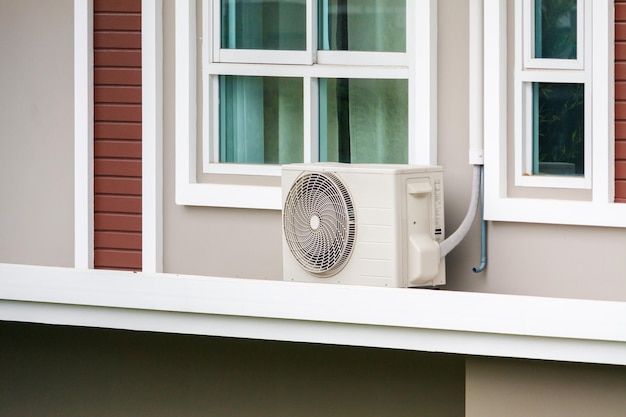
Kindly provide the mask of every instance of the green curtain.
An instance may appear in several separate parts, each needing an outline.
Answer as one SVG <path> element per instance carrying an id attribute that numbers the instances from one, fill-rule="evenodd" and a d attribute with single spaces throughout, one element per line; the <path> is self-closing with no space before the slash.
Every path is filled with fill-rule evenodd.
<path id="1" fill-rule="evenodd" d="M 320 141 L 320 160 L 327 161 L 361 163 L 408 163 L 408 81 L 403 79 L 396 80 L 349 79 L 347 99 L 342 102 L 337 99 L 337 88 L 343 88 L 338 79 L 322 79 L 320 83 Z M 341 142 L 346 140 L 345 129 L 341 129 L 341 118 L 347 110 L 349 114 L 349 135 L 350 160 L 342 160 L 340 152 Z"/>
<path id="2" fill-rule="evenodd" d="M 340 79 L 320 79 L 320 160 L 343 162 L 404 163 L 408 162 L 408 80 Z M 326 50 L 384 52 L 406 52 L 406 5 L 404 0 L 321 0 L 320 5 L 319 40 L 320 48 Z"/>
<path id="3" fill-rule="evenodd" d="M 306 0 L 278 0 L 270 1 L 248 0 L 221 0 L 222 15 L 221 20 L 222 31 L 221 36 L 221 48 L 238 49 L 294 50 L 306 50 Z"/>
<path id="4" fill-rule="evenodd" d="M 220 76 L 220 162 L 259 164 L 267 163 L 276 164 L 303 162 L 303 87 L 301 78 L 237 76 Z"/>
<path id="5" fill-rule="evenodd" d="M 319 7 L 319 44 L 321 50 L 339 50 L 385 52 L 406 52 L 406 0 L 320 0 Z"/>

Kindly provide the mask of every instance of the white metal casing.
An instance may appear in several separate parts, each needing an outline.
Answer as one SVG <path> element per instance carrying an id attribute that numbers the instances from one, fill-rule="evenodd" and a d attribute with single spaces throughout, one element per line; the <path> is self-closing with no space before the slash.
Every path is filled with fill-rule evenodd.
<path id="1" fill-rule="evenodd" d="M 302 175 L 310 173 L 330 173 L 339 179 L 347 189 L 354 205 L 356 228 L 355 244 L 352 253 L 345 266 L 337 274 L 327 277 L 321 277 L 305 271 L 290 251 L 283 230 L 283 280 L 294 281 L 393 287 L 411 287 L 440 285 L 445 284 L 445 264 L 439 253 L 439 244 L 444 238 L 443 175 L 442 168 L 437 166 L 365 164 L 313 163 L 284 165 L 282 169 L 282 202 L 284 207 L 287 196 L 295 181 Z"/>

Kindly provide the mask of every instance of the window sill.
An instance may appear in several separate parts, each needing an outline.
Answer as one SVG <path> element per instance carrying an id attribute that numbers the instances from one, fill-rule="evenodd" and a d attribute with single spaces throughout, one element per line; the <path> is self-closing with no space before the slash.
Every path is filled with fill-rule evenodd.
<path id="1" fill-rule="evenodd" d="M 535 175 L 517 175 L 515 182 L 515 186 L 542 188 L 555 188 L 578 189 L 591 189 L 592 184 L 589 177 L 579 176 L 571 176 L 545 175 L 537 174 Z"/>
<path id="2" fill-rule="evenodd" d="M 280 186 L 263 186 L 216 184 L 202 183 L 186 183 L 181 181 L 176 184 L 176 204 L 183 205 L 239 208 L 262 209 L 279 210 L 282 208 L 281 199 L 282 191 Z"/>
<path id="3" fill-rule="evenodd" d="M 484 214 L 485 220 L 568 225 L 614 227 L 626 227 L 626 204 L 616 203 L 603 203 L 588 201 L 575 201 L 517 198 L 493 198 L 486 194 Z"/>
<path id="4" fill-rule="evenodd" d="M 174 275 L 0 264 L 0 320 L 158 332 L 386 348 L 445 353 L 626 365 L 626 303 L 425 290 L 380 288 Z"/>
<path id="5" fill-rule="evenodd" d="M 281 165 L 277 164 L 268 165 L 258 164 L 223 163 L 209 163 L 211 162 L 205 164 L 204 169 L 204 173 L 215 174 L 228 174 L 241 175 L 264 176 L 268 176 L 281 177 Z"/>

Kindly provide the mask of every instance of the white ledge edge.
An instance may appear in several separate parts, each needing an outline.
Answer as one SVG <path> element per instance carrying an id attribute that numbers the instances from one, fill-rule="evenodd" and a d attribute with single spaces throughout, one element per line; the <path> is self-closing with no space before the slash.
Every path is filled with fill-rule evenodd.
<path id="1" fill-rule="evenodd" d="M 187 334 L 389 348 L 446 353 L 626 365 L 626 302 L 580 300 L 427 290 L 378 288 L 162 274 L 157 274 L 0 264 L 0 320 Z"/>

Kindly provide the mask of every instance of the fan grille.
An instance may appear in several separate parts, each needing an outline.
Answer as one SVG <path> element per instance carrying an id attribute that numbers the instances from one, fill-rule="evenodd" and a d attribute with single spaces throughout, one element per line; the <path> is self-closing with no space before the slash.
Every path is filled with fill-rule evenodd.
<path id="1" fill-rule="evenodd" d="M 297 178 L 287 195 L 283 212 L 283 223 L 285 239 L 292 254 L 303 269 L 316 276 L 327 277 L 333 276 L 344 267 L 352 252 L 354 245 L 356 230 L 355 215 L 352 200 L 346 188 L 338 177 L 331 173 L 305 173 Z"/>

